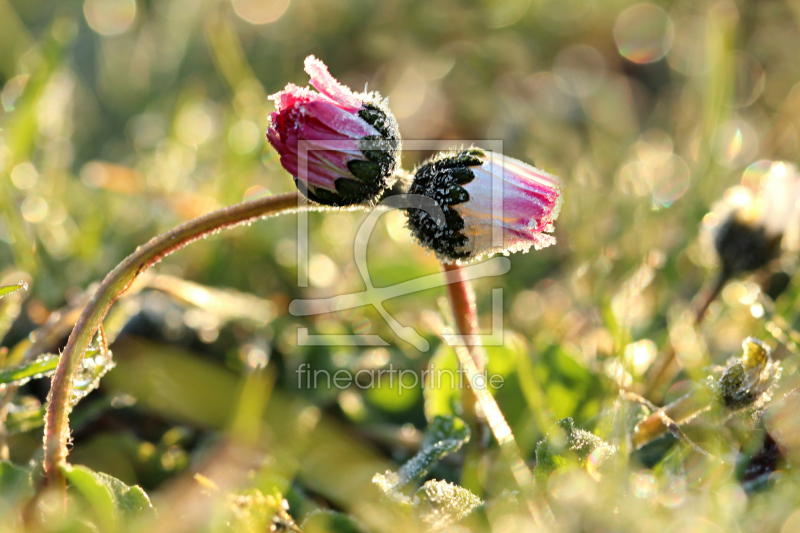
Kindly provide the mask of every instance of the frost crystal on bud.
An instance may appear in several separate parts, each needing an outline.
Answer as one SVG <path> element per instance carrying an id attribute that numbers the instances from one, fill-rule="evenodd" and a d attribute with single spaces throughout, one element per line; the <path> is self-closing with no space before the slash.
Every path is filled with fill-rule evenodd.
<path id="1" fill-rule="evenodd" d="M 512 158 L 498 156 L 490 157 L 480 149 L 472 148 L 462 151 L 440 153 L 418 168 L 409 193 L 430 196 L 444 210 L 445 222 L 441 225 L 428 213 L 420 209 L 408 208 L 409 227 L 419 243 L 431 249 L 444 261 L 471 260 L 492 253 L 526 251 L 533 246 L 536 250 L 555 244 L 555 238 L 547 232 L 554 231 L 553 222 L 557 219 L 563 200 L 563 188 L 559 178 Z"/>
<path id="2" fill-rule="evenodd" d="M 305 71 L 310 75 L 310 84 L 320 92 L 288 84 L 285 89 L 269 97 L 275 103 L 276 111 L 270 114 L 267 138 L 279 154 L 282 166 L 298 181 L 304 184 L 298 188 L 311 200 L 327 205 L 344 206 L 368 202 L 377 199 L 385 189 L 391 185 L 400 161 L 400 136 L 398 126 L 386 103 L 377 92 L 355 93 L 332 77 L 326 66 L 312 55 L 305 59 Z M 306 145 L 307 151 L 300 145 L 300 141 L 319 141 Z"/>
<path id="3" fill-rule="evenodd" d="M 719 380 L 719 388 L 721 400 L 727 408 L 736 410 L 749 406 L 754 406 L 757 400 L 761 400 L 760 405 L 769 400 L 769 392 L 773 387 L 780 374 L 780 363 L 771 359 L 771 349 L 764 342 L 752 337 L 748 337 L 742 342 L 743 354 L 742 359 L 734 359 L 728 364 Z"/>

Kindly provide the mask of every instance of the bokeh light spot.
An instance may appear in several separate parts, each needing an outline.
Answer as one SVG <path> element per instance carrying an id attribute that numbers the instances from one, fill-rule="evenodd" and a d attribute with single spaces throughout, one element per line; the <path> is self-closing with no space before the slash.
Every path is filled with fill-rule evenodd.
<path id="1" fill-rule="evenodd" d="M 682 158 L 674 154 L 663 154 L 655 157 L 649 162 L 652 174 L 652 193 L 654 204 L 663 207 L 668 207 L 683 195 L 688 188 L 690 181 L 690 171 L 688 166 Z"/>
<path id="2" fill-rule="evenodd" d="M 217 125 L 212 104 L 205 102 L 198 102 L 186 106 L 181 111 L 178 117 L 175 128 L 178 139 L 188 146 L 196 147 L 208 141 L 216 132 Z"/>
<path id="3" fill-rule="evenodd" d="M 748 166 L 743 173 L 742 178 L 742 185 L 747 188 L 755 192 L 760 188 L 770 174 L 774 163 L 770 160 L 759 160 Z"/>
<path id="4" fill-rule="evenodd" d="M 759 145 L 759 138 L 757 133 L 747 121 L 737 119 L 726 122 L 718 127 L 716 133 L 716 152 L 718 160 L 725 166 L 729 168 L 736 168 L 748 164 L 756 155 Z"/>
<path id="5" fill-rule="evenodd" d="M 87 22 L 91 29 L 100 34 L 108 36 L 115 35 L 125 32 L 133 23 L 136 15 L 136 4 L 135 0 L 87 0 L 84 4 L 84 12 Z"/>
<path id="6" fill-rule="evenodd" d="M 674 26 L 668 14 L 661 8 L 648 3 L 643 3 L 631 7 L 622 12 L 617 19 L 614 29 L 614 35 L 620 55 L 635 63 L 644 64 L 654 62 L 663 58 L 671 48 L 674 37 Z"/>
<path id="7" fill-rule="evenodd" d="M 427 83 L 426 81 L 415 68 L 407 68 L 390 94 L 389 98 L 392 103 L 392 108 L 393 112 L 397 118 L 402 118 L 410 116 L 417 112 L 422 104 L 425 98 Z"/>
<path id="8" fill-rule="evenodd" d="M 309 266 L 309 274 L 313 285 L 319 287 L 328 287 L 338 278 L 338 269 L 336 265 L 330 258 L 323 254 L 317 254 L 311 258 Z"/>
<path id="9" fill-rule="evenodd" d="M 252 24 L 264 24 L 277 21 L 284 13 L 289 6 L 290 0 L 231 0 L 236 14 L 244 20 Z"/>
<path id="10" fill-rule="evenodd" d="M 565 82 L 565 89 L 568 94 L 581 98 L 589 96 L 597 91 L 603 83 L 607 70 L 605 62 L 601 54 L 593 47 L 583 44 L 579 44 L 563 48 L 555 58 L 553 72 Z"/>
<path id="11" fill-rule="evenodd" d="M 632 474 L 632 480 L 633 491 L 636 496 L 640 498 L 650 498 L 657 494 L 658 489 L 656 477 L 648 472 L 644 471 L 637 474 Z"/>
<path id="12" fill-rule="evenodd" d="M 793 533 L 800 530 L 800 509 L 791 514 L 789 517 L 784 523 L 780 533 Z"/>
<path id="13" fill-rule="evenodd" d="M 560 78 L 549 72 L 538 72 L 528 77 L 524 82 L 524 86 L 529 95 L 529 100 L 536 113 L 546 117 L 561 118 L 566 117 L 575 107 L 574 100 L 569 95 L 566 89 L 566 83 Z"/>
<path id="14" fill-rule="evenodd" d="M 38 172 L 31 162 L 24 162 L 15 166 L 10 173 L 11 180 L 15 187 L 19 189 L 25 190 L 33 188 L 36 184 L 39 176 Z"/>
<path id="15" fill-rule="evenodd" d="M 371 329 L 371 321 L 365 317 L 358 317 L 353 322 L 353 332 L 358 335 L 365 335 L 369 333 Z"/>
<path id="16" fill-rule="evenodd" d="M 247 120 L 241 120 L 233 125 L 229 131 L 228 140 L 229 144 L 234 151 L 243 155 L 253 151 L 258 145 L 261 138 L 261 133 L 257 125 L 251 121 Z"/>
<path id="17" fill-rule="evenodd" d="M 46 201 L 39 196 L 30 196 L 21 204 L 21 212 L 24 219 L 29 222 L 34 223 L 38 223 L 45 219 L 48 211 L 48 205 Z"/>
<path id="18" fill-rule="evenodd" d="M 657 348 L 654 342 L 649 339 L 642 339 L 642 340 L 629 344 L 625 347 L 624 354 L 626 362 L 633 371 L 638 375 L 643 375 L 657 355 Z"/>

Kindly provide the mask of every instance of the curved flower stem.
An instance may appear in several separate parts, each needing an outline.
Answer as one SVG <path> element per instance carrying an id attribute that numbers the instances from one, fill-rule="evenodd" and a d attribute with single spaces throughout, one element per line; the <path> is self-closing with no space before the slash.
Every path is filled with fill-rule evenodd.
<path id="1" fill-rule="evenodd" d="M 442 263 L 443 270 L 447 281 L 446 287 L 457 334 L 461 335 L 464 341 L 469 348 L 469 353 L 472 358 L 478 372 L 483 373 L 485 365 L 485 358 L 482 348 L 478 343 L 478 320 L 474 292 L 469 282 L 465 279 L 462 266 L 452 263 Z M 475 408 L 477 399 L 470 385 L 462 391 L 462 407 L 468 423 L 474 431 L 477 427 L 477 421 Z"/>
<path id="2" fill-rule="evenodd" d="M 475 301 L 475 295 L 469 282 L 465 279 L 463 268 L 459 265 L 452 263 L 443 263 L 443 268 L 447 282 L 448 297 L 452 308 L 454 321 L 457 331 L 468 345 L 477 349 L 470 351 L 477 367 L 479 372 L 483 372 L 485 363 L 478 339 L 478 320 Z"/>
<path id="3" fill-rule="evenodd" d="M 197 240 L 211 234 L 262 218 L 293 212 L 299 209 L 328 209 L 323 206 L 305 204 L 298 192 L 292 192 L 259 199 L 239 204 L 196 218 L 152 239 L 129 256 L 112 271 L 106 277 L 82 312 L 70 335 L 52 380 L 45 419 L 44 444 L 44 466 L 48 487 L 62 491 L 66 489 L 66 481 L 59 467 L 66 461 L 69 436 L 69 419 L 73 381 L 85 351 L 112 305 L 121 294 L 125 292 L 141 273 L 168 255 Z"/>
<path id="4" fill-rule="evenodd" d="M 464 345 L 454 345 L 460 365 L 467 378 L 468 386 L 462 393 L 462 403 L 465 417 L 473 432 L 475 445 L 481 446 L 483 439 L 481 433 L 483 427 L 476 414 L 476 404 L 480 406 L 486 422 L 500 447 L 501 451 L 512 466 L 512 473 L 522 492 L 522 497 L 537 525 L 545 523 L 550 515 L 550 509 L 544 501 L 536 501 L 533 494 L 534 484 L 532 472 L 524 462 L 518 445 L 511 429 L 497 403 L 489 391 L 484 373 L 486 357 L 478 336 L 478 324 L 474 293 L 470 283 L 465 279 L 463 269 L 459 265 L 442 263 L 447 281 L 448 295 L 457 332 L 464 339 Z"/>

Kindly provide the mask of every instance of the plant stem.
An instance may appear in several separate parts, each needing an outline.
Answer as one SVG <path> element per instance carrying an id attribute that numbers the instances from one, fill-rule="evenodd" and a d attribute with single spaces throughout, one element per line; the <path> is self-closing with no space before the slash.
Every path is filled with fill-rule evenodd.
<path id="1" fill-rule="evenodd" d="M 719 295 L 727 282 L 731 278 L 729 274 L 723 270 L 719 273 L 712 286 L 699 294 L 699 304 L 695 303 L 694 320 L 694 326 L 699 327 L 702 323 L 711 304 Z M 660 360 L 660 364 L 654 371 L 647 387 L 647 396 L 656 401 L 655 394 L 660 397 L 659 390 L 659 386 L 667 377 L 675 359 L 676 353 L 673 345 L 668 336 L 667 341 L 667 346 Z"/>
<path id="2" fill-rule="evenodd" d="M 447 281 L 448 295 L 457 332 L 462 336 L 466 345 L 458 345 L 454 346 L 460 364 L 467 377 L 468 387 L 462 391 L 462 403 L 466 421 L 474 432 L 468 447 L 483 446 L 482 425 L 476 414 L 476 403 L 480 406 L 489 428 L 500 446 L 502 452 L 511 465 L 512 473 L 522 492 L 522 497 L 537 525 L 542 525 L 550 511 L 546 503 L 542 501 L 535 501 L 533 495 L 534 486 L 532 473 L 524 461 L 512 431 L 494 398 L 488 390 L 484 374 L 486 357 L 478 336 L 478 324 L 474 293 L 469 281 L 465 279 L 462 267 L 455 264 L 442 264 Z M 472 388 L 474 382 L 476 387 Z"/>
<path id="3" fill-rule="evenodd" d="M 636 450 L 670 432 L 675 430 L 674 425 L 679 425 L 690 421 L 707 410 L 711 407 L 711 397 L 707 390 L 699 388 L 683 396 L 649 416 L 637 424 L 631 438 L 632 449 Z"/>
<path id="4" fill-rule="evenodd" d="M 447 289 L 457 333 L 461 335 L 468 346 L 479 348 L 478 329 L 478 320 L 474 292 L 469 282 L 465 279 L 463 268 L 456 264 L 443 263 L 443 268 L 447 282 Z M 471 353 L 479 372 L 483 372 L 485 364 L 484 357 L 481 350 L 471 350 Z"/>
<path id="5" fill-rule="evenodd" d="M 152 239 L 129 256 L 112 271 L 106 277 L 82 312 L 69 337 L 52 380 L 45 419 L 44 446 L 44 467 L 49 488 L 61 491 L 66 490 L 66 481 L 59 466 L 66 461 L 69 436 L 69 419 L 73 381 L 88 346 L 110 308 L 117 298 L 128 289 L 136 278 L 148 268 L 170 254 L 195 241 L 211 234 L 262 218 L 296 211 L 300 209 L 327 209 L 323 206 L 308 205 L 296 191 L 259 199 L 231 206 L 194 219 Z"/>
<path id="6" fill-rule="evenodd" d="M 6 422 L 8 414 L 8 410 L 10 402 L 18 389 L 18 385 L 8 385 L 0 396 L 0 461 L 9 461 L 9 450 L 7 442 L 7 435 Z"/>
<path id="7" fill-rule="evenodd" d="M 456 333 L 461 336 L 468 347 L 468 351 L 479 373 L 483 373 L 485 365 L 485 358 L 477 337 L 478 331 L 478 319 L 474 292 L 469 281 L 465 279 L 462 266 L 453 263 L 442 263 L 443 270 L 447 281 L 447 292 L 453 316 Z M 479 440 L 476 432 L 479 428 L 475 407 L 477 398 L 469 385 L 462 392 L 462 406 L 465 418 L 473 431 L 473 435 Z"/>

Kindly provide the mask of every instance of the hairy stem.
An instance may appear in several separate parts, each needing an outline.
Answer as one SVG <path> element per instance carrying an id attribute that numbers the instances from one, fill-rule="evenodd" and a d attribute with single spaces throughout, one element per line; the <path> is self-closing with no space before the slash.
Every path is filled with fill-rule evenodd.
<path id="1" fill-rule="evenodd" d="M 106 277 L 82 312 L 70 335 L 52 380 L 45 419 L 44 446 L 44 467 L 49 488 L 63 491 L 66 487 L 66 481 L 59 466 L 66 461 L 69 436 L 69 419 L 73 381 L 85 352 L 102 321 L 117 298 L 124 293 L 141 273 L 168 255 L 197 240 L 211 234 L 262 218 L 296 211 L 301 208 L 312 209 L 326 209 L 322 206 L 307 205 L 297 191 L 273 196 L 239 204 L 196 218 L 152 239 L 129 256 L 112 271 Z"/>
<path id="2" fill-rule="evenodd" d="M 443 268 L 447 282 L 448 297 L 452 310 L 457 333 L 463 337 L 467 345 L 474 349 L 469 350 L 479 371 L 483 372 L 485 363 L 478 337 L 478 320 L 474 292 L 469 282 L 465 279 L 463 267 L 454 264 L 443 264 Z"/>
<path id="3" fill-rule="evenodd" d="M 512 431 L 494 398 L 489 391 L 484 373 L 486 357 L 478 336 L 478 324 L 474 293 L 470 284 L 465 278 L 462 267 L 454 264 L 442 264 L 448 282 L 447 287 L 449 299 L 457 332 L 462 336 L 465 345 L 454 346 L 460 364 L 467 377 L 468 387 L 462 391 L 462 402 L 465 418 L 473 431 L 471 440 L 467 447 L 480 448 L 483 444 L 482 432 L 483 426 L 476 416 L 476 404 L 479 405 L 489 428 L 500 446 L 502 452 L 512 466 L 512 473 L 522 492 L 522 497 L 537 525 L 542 525 L 550 511 L 545 502 L 533 500 L 533 475 L 524 461 Z"/>
<path id="4" fill-rule="evenodd" d="M 482 373 L 485 366 L 485 358 L 477 337 L 478 331 L 478 319 L 474 292 L 468 280 L 465 279 L 462 267 L 454 263 L 444 263 L 442 264 L 447 283 L 447 292 L 453 316 L 456 333 L 462 336 L 478 372 Z M 473 430 L 477 429 L 477 423 L 475 407 L 477 399 L 471 388 L 468 387 L 462 391 L 462 406 L 466 420 Z M 473 435 L 478 435 L 473 431 Z"/>

